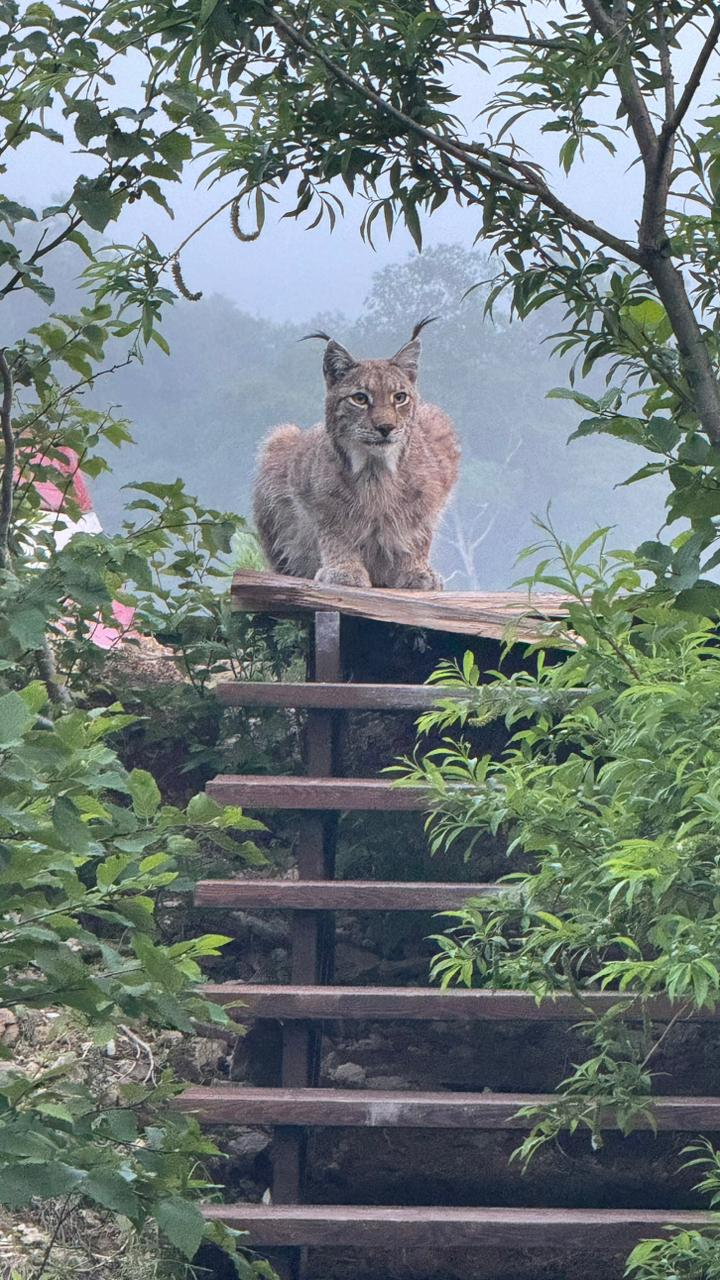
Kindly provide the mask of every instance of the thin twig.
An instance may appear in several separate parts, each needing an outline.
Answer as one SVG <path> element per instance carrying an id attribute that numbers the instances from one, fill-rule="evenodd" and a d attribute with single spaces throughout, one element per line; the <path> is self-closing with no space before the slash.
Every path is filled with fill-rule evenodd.
<path id="1" fill-rule="evenodd" d="M 661 145 L 676 133 L 692 103 L 710 58 L 720 38 L 720 12 L 715 17 L 704 43 L 703 47 L 689 77 L 675 109 L 663 127 L 661 134 Z"/>
<path id="2" fill-rule="evenodd" d="M 144 1085 L 149 1082 L 155 1083 L 155 1078 L 156 1064 L 151 1046 L 129 1027 L 125 1024 L 120 1024 L 120 1029 L 134 1047 L 136 1055 L 136 1061 L 139 1061 L 141 1054 L 145 1054 L 149 1064 L 143 1080 Z"/>
<path id="3" fill-rule="evenodd" d="M 0 480 L 0 569 L 7 569 L 9 561 L 9 541 L 13 508 L 13 489 L 15 458 L 15 441 L 12 420 L 13 388 L 13 378 L 4 349 L 0 353 L 0 376 L 3 388 L 2 406 L 0 410 L 0 425 L 4 447 L 2 476 Z"/>
<path id="4" fill-rule="evenodd" d="M 244 190 L 232 197 L 219 206 L 189 233 L 171 253 L 166 256 L 164 265 L 167 265 L 178 257 L 187 244 L 207 226 L 211 222 L 223 212 L 231 207 L 236 200 L 240 199 L 244 195 L 248 193 Z"/>
<path id="5" fill-rule="evenodd" d="M 653 1056 L 680 1019 L 687 1016 L 691 1007 L 691 1002 L 687 1001 L 681 1006 L 666 1025 L 657 1040 L 650 1049 L 641 1063 L 641 1069 L 645 1068 Z"/>
<path id="6" fill-rule="evenodd" d="M 45 256 L 69 238 L 69 237 L 83 221 L 82 216 L 78 215 L 71 218 L 66 228 L 51 241 L 44 245 L 45 232 L 25 265 L 33 265 L 40 259 Z M 13 291 L 17 285 L 27 274 L 27 270 L 18 270 L 11 277 L 7 284 L 0 289 L 0 300 Z"/>
<path id="7" fill-rule="evenodd" d="M 75 1193 L 72 1191 L 67 1194 L 59 1211 L 53 1232 L 49 1240 L 38 1269 L 34 1274 L 33 1280 L 39 1280 L 45 1272 L 47 1267 L 51 1252 L 58 1238 L 62 1226 L 71 1212 L 71 1203 L 74 1198 Z"/>

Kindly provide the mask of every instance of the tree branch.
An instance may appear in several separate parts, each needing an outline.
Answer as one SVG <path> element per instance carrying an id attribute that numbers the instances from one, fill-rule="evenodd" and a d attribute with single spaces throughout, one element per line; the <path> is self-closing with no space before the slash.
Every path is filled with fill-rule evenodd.
<path id="1" fill-rule="evenodd" d="M 681 30 L 688 24 L 694 22 L 695 19 L 707 11 L 707 0 L 696 0 L 696 2 L 677 22 L 672 31 L 673 37 L 676 39 Z"/>
<path id="2" fill-rule="evenodd" d="M 49 641 L 46 636 L 41 647 L 34 652 L 39 674 L 45 685 L 51 702 L 60 707 L 69 708 L 73 705 L 72 697 L 66 685 L 58 681 L 55 658 Z"/>
<path id="3" fill-rule="evenodd" d="M 12 373 L 4 350 L 0 350 L 0 378 L 3 388 L 2 405 L 0 409 L 0 428 L 4 445 L 2 471 L 0 482 L 0 569 L 7 569 L 11 566 L 9 549 L 13 508 L 15 457 L 16 451 L 12 417 L 13 394 L 14 390 Z M 72 701 L 68 690 L 58 683 L 54 657 L 47 638 L 35 654 L 40 674 L 46 685 L 51 702 L 68 707 Z"/>
<path id="4" fill-rule="evenodd" d="M 28 265 L 33 265 L 40 259 L 45 256 L 67 239 L 83 220 L 80 214 L 70 218 L 69 224 L 51 241 L 43 246 L 44 234 L 28 261 Z M 13 291 L 26 273 L 18 269 L 11 277 L 7 284 L 0 289 L 0 300 Z"/>
<path id="5" fill-rule="evenodd" d="M 526 36 L 511 34 L 503 34 L 488 32 L 477 37 L 479 43 L 507 43 L 512 45 L 555 50 L 564 50 L 577 53 L 577 45 L 567 40 L 546 38 L 532 35 Z"/>
<path id="6" fill-rule="evenodd" d="M 715 28 L 720 21 L 717 15 L 679 102 L 674 107 L 674 89 L 668 49 L 663 49 L 664 31 L 660 32 L 659 54 L 669 118 L 660 136 L 656 135 L 649 112 L 617 19 L 626 17 L 626 0 L 615 0 L 612 17 L 599 0 L 582 0 L 583 6 L 605 40 L 619 42 L 619 55 L 613 69 L 624 107 L 641 155 L 645 172 L 642 213 L 639 230 L 640 263 L 648 273 L 667 312 L 678 347 L 682 370 L 692 394 L 694 406 L 703 429 L 713 443 L 720 443 L 720 388 L 705 337 L 689 300 L 683 276 L 668 255 L 666 231 L 667 202 L 672 172 L 673 151 L 672 139 L 690 104 L 718 37 Z"/>
<path id="7" fill-rule="evenodd" d="M 0 377 L 3 389 L 2 406 L 0 410 L 0 426 L 3 442 L 3 465 L 0 480 L 0 569 L 9 568 L 9 545 L 13 506 L 13 489 L 15 458 L 15 441 L 12 420 L 13 390 L 13 379 L 4 349 L 0 353 Z"/>
<path id="8" fill-rule="evenodd" d="M 717 12 L 700 53 L 678 102 L 672 113 L 666 121 L 661 131 L 660 146 L 667 146 L 670 139 L 679 129 L 691 105 L 711 56 L 720 39 L 720 13 Z"/>
<path id="9" fill-rule="evenodd" d="M 646 166 L 646 180 L 640 236 L 641 246 L 659 246 L 664 242 L 669 192 L 671 184 L 674 159 L 674 133 L 666 133 L 664 124 L 657 147 L 653 171 Z M 661 75 L 663 85 L 666 123 L 675 113 L 675 87 L 673 70 L 664 19 L 663 2 L 655 5 L 657 28 L 657 42 Z"/>
<path id="10" fill-rule="evenodd" d="M 657 35 L 659 59 L 665 99 L 665 123 L 671 118 L 675 110 L 675 86 L 673 70 L 665 25 L 663 5 L 662 0 L 655 7 L 657 27 Z"/>
<path id="11" fill-rule="evenodd" d="M 658 142 L 648 106 L 637 78 L 625 40 L 626 17 L 624 0 L 617 0 L 613 7 L 614 16 L 610 15 L 598 0 L 582 0 L 584 8 L 596 28 L 607 42 L 616 42 L 619 57 L 614 61 L 613 70 L 629 122 L 645 165 L 654 163 Z"/>
<path id="12" fill-rule="evenodd" d="M 641 253 L 633 245 L 581 215 L 561 201 L 546 185 L 530 165 L 499 153 L 478 143 L 464 144 L 445 137 L 422 125 L 385 99 L 369 85 L 353 77 L 297 28 L 273 10 L 267 10 L 277 30 L 294 46 L 321 62 L 334 78 L 382 112 L 402 124 L 406 131 L 422 139 L 441 153 L 461 162 L 475 175 L 537 199 L 577 231 L 588 236 L 638 265 L 642 265 Z"/>
<path id="13" fill-rule="evenodd" d="M 678 347 L 682 370 L 693 398 L 693 406 L 702 427 L 713 443 L 720 444 L 720 390 L 715 369 L 705 339 L 690 301 L 682 273 L 662 251 L 645 255 L 645 267 L 655 286 L 668 315 Z"/>

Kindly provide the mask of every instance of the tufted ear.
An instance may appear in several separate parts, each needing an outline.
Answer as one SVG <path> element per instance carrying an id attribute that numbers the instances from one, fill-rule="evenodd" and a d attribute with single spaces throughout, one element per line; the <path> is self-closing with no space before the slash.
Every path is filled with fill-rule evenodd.
<path id="1" fill-rule="evenodd" d="M 350 353 L 340 344 L 331 339 L 327 342 L 323 362 L 323 372 L 327 385 L 331 387 L 350 371 L 357 363 Z"/>
<path id="2" fill-rule="evenodd" d="M 417 377 L 419 360 L 422 348 L 420 338 L 420 334 L 425 327 L 435 321 L 438 317 L 426 316 L 414 326 L 410 341 L 398 351 L 391 361 L 401 369 L 411 381 L 415 382 Z"/>
<path id="3" fill-rule="evenodd" d="M 391 359 L 391 363 L 399 367 L 402 371 L 412 382 L 416 381 L 422 345 L 419 339 L 414 338 L 399 350 Z"/>

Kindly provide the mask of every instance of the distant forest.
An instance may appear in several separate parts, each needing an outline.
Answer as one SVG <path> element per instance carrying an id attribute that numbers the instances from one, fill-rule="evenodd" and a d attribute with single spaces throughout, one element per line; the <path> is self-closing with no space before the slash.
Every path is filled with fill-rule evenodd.
<path id="1" fill-rule="evenodd" d="M 564 540 L 578 540 L 594 525 L 615 525 L 614 546 L 634 546 L 662 525 L 663 489 L 645 482 L 641 490 L 619 486 L 637 466 L 634 447 L 605 438 L 566 443 L 580 418 L 575 404 L 546 397 L 549 390 L 566 382 L 568 364 L 551 356 L 553 327 L 546 307 L 539 318 L 512 325 L 500 305 L 493 320 L 483 317 L 484 281 L 494 273 L 492 263 L 458 245 L 442 245 L 382 269 L 368 279 L 363 305 L 349 298 L 356 319 L 315 314 L 309 297 L 306 320 L 282 325 L 240 311 L 227 299 L 218 295 L 175 306 L 164 327 L 171 355 L 152 347 L 142 367 L 123 368 L 98 381 L 92 393 L 95 403 L 119 405 L 130 421 L 135 444 L 110 458 L 112 472 L 97 479 L 92 487 L 99 516 L 109 532 L 119 528 L 125 499 L 121 486 L 133 481 L 182 479 L 205 503 L 248 515 L 257 444 L 274 424 L 290 420 L 307 427 L 322 417 L 322 342 L 298 340 L 321 327 L 360 355 L 388 355 L 406 341 L 415 322 L 428 314 L 439 318 L 425 333 L 420 382 L 423 398 L 437 403 L 455 419 L 463 446 L 462 479 L 432 557 L 453 589 L 504 589 L 516 578 L 515 557 L 534 537 L 532 516 L 550 507 L 553 523 Z M 80 260 L 69 254 L 56 281 L 58 310 L 70 306 Z M 19 330 L 31 318 L 17 314 Z"/>

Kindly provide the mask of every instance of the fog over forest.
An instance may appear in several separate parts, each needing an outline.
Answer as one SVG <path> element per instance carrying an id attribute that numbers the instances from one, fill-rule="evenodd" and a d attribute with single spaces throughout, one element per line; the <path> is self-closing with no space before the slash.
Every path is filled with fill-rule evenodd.
<path id="1" fill-rule="evenodd" d="M 134 363 L 98 380 L 90 396 L 97 406 L 119 406 L 130 422 L 135 444 L 111 453 L 111 470 L 93 483 L 97 511 L 108 532 L 121 527 L 126 485 L 134 481 L 182 479 L 208 505 L 250 515 L 252 476 L 258 443 L 274 424 L 291 420 L 308 427 L 323 414 L 322 342 L 299 340 L 320 327 L 361 356 L 389 355 L 407 340 L 415 322 L 428 314 L 439 317 L 424 333 L 420 383 L 422 397 L 440 405 L 456 421 L 463 448 L 461 480 L 435 546 L 433 559 L 452 589 L 506 589 L 519 574 L 514 566 L 517 553 L 536 537 L 531 518 L 551 507 L 552 521 L 565 541 L 578 541 L 597 525 L 613 525 L 612 544 L 625 548 L 655 534 L 663 519 L 663 491 L 646 481 L 639 489 L 621 484 L 644 460 L 632 446 L 603 437 L 567 442 L 582 415 L 571 401 L 546 398 L 550 389 L 567 384 L 570 362 L 553 357 L 550 337 L 561 321 L 547 308 L 526 323 L 509 323 L 501 301 L 492 320 L 484 317 L 485 286 L 466 292 L 495 273 L 493 263 L 456 242 L 407 253 L 370 274 L 361 307 L 353 289 L 348 299 L 350 315 L 316 313 L 308 296 L 306 313 L 286 322 L 248 313 L 227 297 L 215 293 L 194 304 L 181 300 L 167 312 L 164 330 L 171 355 L 151 346 L 143 365 Z M 57 311 L 77 306 L 76 282 L 84 261 L 72 248 L 53 265 Z M 20 331 L 43 313 L 33 301 L 16 308 L 14 319 Z"/>
<path id="2" fill-rule="evenodd" d="M 277 422 L 294 421 L 306 427 L 321 418 L 323 408 L 322 343 L 297 341 L 316 328 L 326 329 L 358 355 L 388 355 L 407 340 L 415 321 L 429 314 L 439 318 L 425 333 L 419 389 L 454 418 L 464 447 L 461 480 L 432 557 L 453 588 L 505 588 L 516 578 L 515 555 L 535 537 L 531 516 L 550 510 L 561 537 L 578 542 L 596 525 L 614 525 L 613 544 L 630 547 L 656 533 L 663 520 L 662 483 L 616 488 L 648 458 L 627 444 L 597 437 L 566 444 L 582 415 L 571 402 L 546 398 L 549 389 L 567 384 L 570 364 L 553 357 L 549 336 L 561 326 L 562 317 L 545 307 L 528 322 L 508 324 L 500 304 L 493 322 L 483 317 L 484 289 L 466 290 L 496 274 L 497 264 L 472 247 L 478 219 L 450 201 L 425 221 L 423 253 L 418 254 L 405 228 L 397 228 L 390 243 L 378 231 L 373 251 L 358 235 L 365 202 L 342 193 L 346 212 L 331 233 L 326 224 L 312 231 L 282 214 L 289 197 L 284 192 L 256 243 L 238 245 L 226 217 L 212 219 L 182 254 L 189 288 L 205 290 L 201 302 L 178 301 L 167 313 L 163 324 L 171 355 L 152 347 L 144 361 L 99 380 L 92 395 L 95 404 L 120 406 L 131 422 L 136 445 L 111 457 L 112 471 L 93 484 L 98 513 L 109 531 L 119 528 L 124 500 L 122 486 L 134 480 L 182 478 L 207 504 L 249 514 L 252 471 L 258 442 Z M 565 195 L 621 234 L 626 233 L 640 178 L 633 167 L 623 174 L 603 148 L 594 148 L 591 162 L 557 178 Z M 218 205 L 226 189 L 207 191 L 193 182 L 192 167 L 175 191 L 174 221 L 149 201 L 125 207 L 114 234 L 128 244 L 148 233 L 166 251 L 186 238 Z M 16 198 L 40 205 L 72 186 L 83 157 L 38 138 L 8 171 L 8 189 Z M 46 275 L 57 291 L 55 310 L 82 304 L 75 282 L 86 261 L 72 248 L 54 256 Z M 48 314 L 43 306 L 22 301 L 15 309 L 12 326 L 19 333 Z M 554 135 L 532 134 L 534 158 L 556 166 Z M 603 389 L 596 373 L 589 392 Z M 463 96 L 460 103 L 472 115 L 470 98 Z M 620 157 L 627 145 L 617 138 Z"/>

